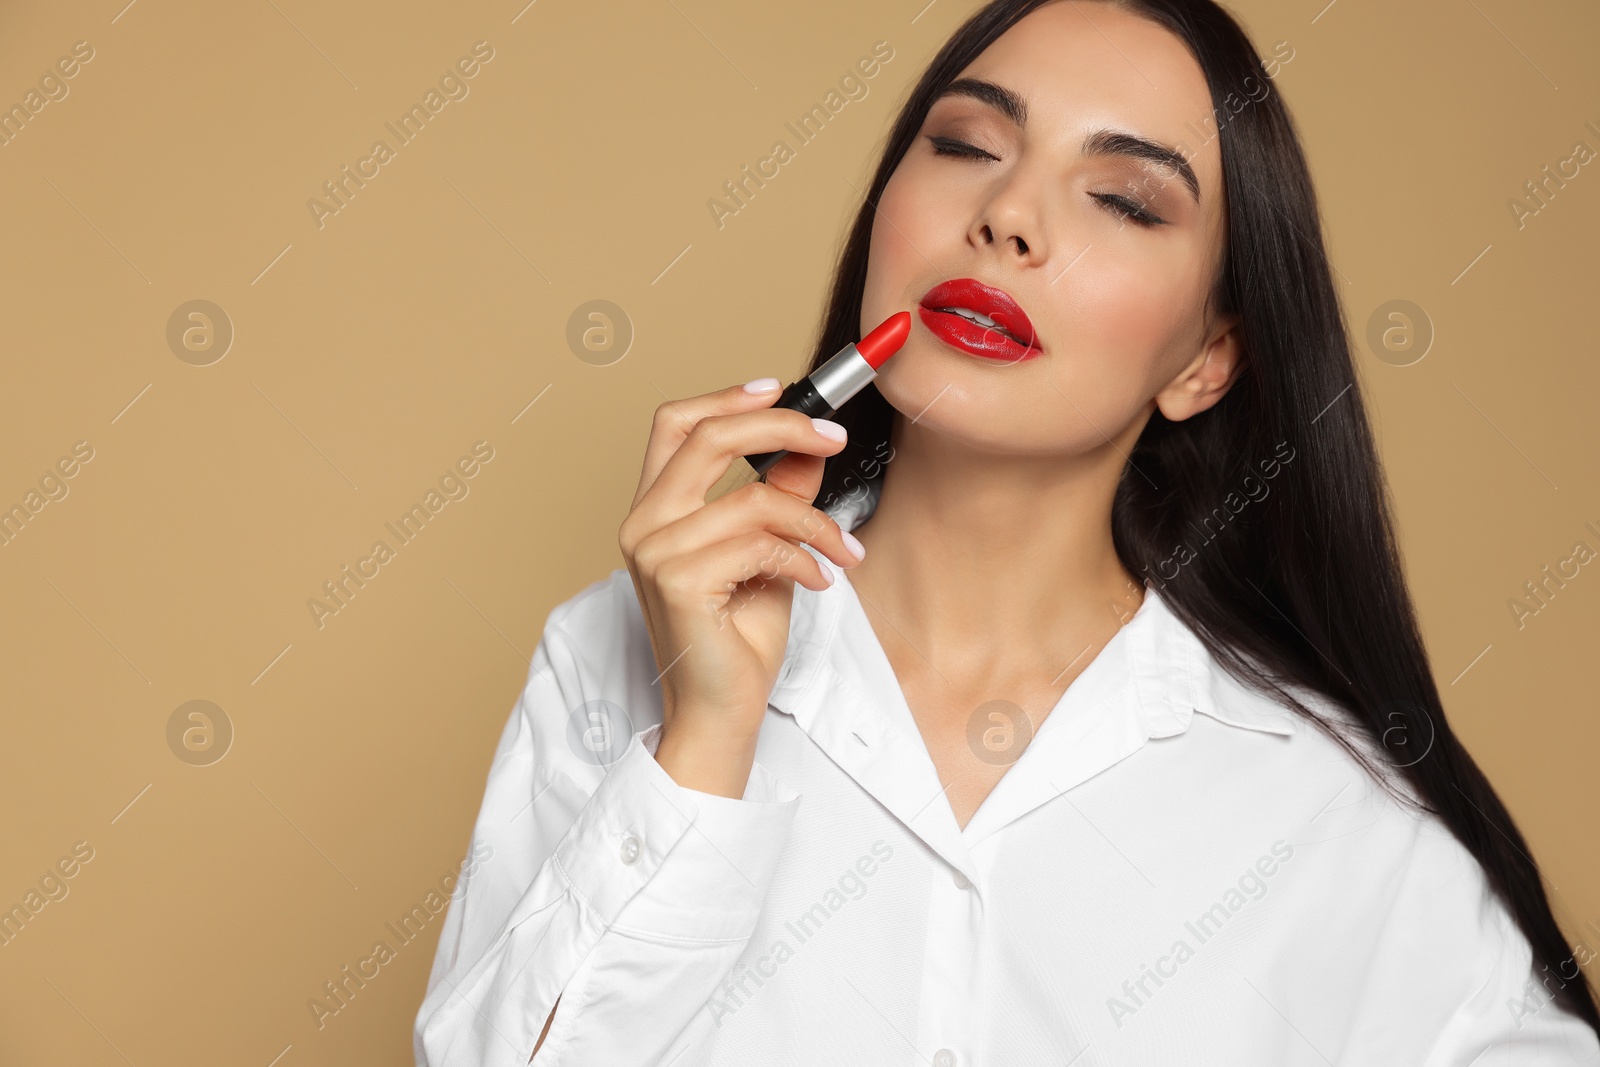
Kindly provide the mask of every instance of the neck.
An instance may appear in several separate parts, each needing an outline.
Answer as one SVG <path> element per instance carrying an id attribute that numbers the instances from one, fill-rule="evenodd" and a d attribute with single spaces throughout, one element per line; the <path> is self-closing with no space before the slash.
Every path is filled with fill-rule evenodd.
<path id="1" fill-rule="evenodd" d="M 869 612 L 942 670 L 982 674 L 1006 663 L 1005 669 L 1062 671 L 1081 652 L 1102 646 L 1142 603 L 1143 586 L 1119 561 L 1111 535 L 1111 505 L 1127 452 L 1140 427 L 1116 441 L 1073 455 L 1024 456 L 981 452 L 895 417 L 892 460 L 886 465 L 880 500 L 870 520 L 854 531 L 869 551 L 849 577 Z M 1093 657 L 1086 655 L 1073 668 L 1074 674 Z"/>

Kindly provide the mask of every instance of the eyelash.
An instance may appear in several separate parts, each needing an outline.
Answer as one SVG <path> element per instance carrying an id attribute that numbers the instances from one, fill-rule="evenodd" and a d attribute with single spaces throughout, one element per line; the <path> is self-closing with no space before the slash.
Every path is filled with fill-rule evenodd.
<path id="1" fill-rule="evenodd" d="M 1141 227 L 1150 228 L 1165 222 L 1126 198 L 1111 194 L 1091 194 L 1092 198 L 1103 204 L 1116 215 L 1127 218 Z M 973 159 L 997 159 L 991 154 L 968 143 L 945 137 L 930 137 L 936 155 Z"/>

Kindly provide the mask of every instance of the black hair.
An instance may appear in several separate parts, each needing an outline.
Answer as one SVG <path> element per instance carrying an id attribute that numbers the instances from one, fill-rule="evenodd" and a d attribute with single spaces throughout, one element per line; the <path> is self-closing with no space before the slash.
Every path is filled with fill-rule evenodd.
<path id="1" fill-rule="evenodd" d="M 1263 60 L 1233 16 L 1212 0 L 1103 0 L 1164 27 L 1186 44 L 1206 78 L 1218 127 L 1227 218 L 1225 248 L 1211 303 L 1215 311 L 1238 315 L 1245 369 L 1223 398 L 1208 411 L 1175 423 L 1154 411 L 1121 475 L 1110 516 L 1115 547 L 1124 567 L 1158 586 L 1163 599 L 1233 676 L 1287 705 L 1333 738 L 1393 794 L 1392 773 L 1406 792 L 1396 798 L 1438 818 L 1479 862 L 1492 888 L 1526 936 L 1548 992 L 1600 1034 L 1594 995 L 1553 915 L 1530 849 L 1505 806 L 1447 722 L 1402 570 L 1388 498 L 1325 248 L 1314 187 L 1289 111 L 1264 70 Z M 879 198 L 943 89 L 1007 29 L 1049 0 L 994 0 L 972 15 L 938 52 L 898 113 L 869 188 L 841 250 L 810 371 L 858 336 L 873 218 Z M 826 462 L 817 505 L 829 510 L 876 487 L 896 413 L 874 386 L 868 386 L 833 417 L 848 428 L 849 445 Z M 1286 444 L 1294 452 L 1275 472 L 1272 492 L 1236 514 L 1219 506 Z M 1296 688 L 1320 694 L 1348 713 L 1342 724 L 1314 711 L 1289 691 Z M 1219 523 L 1226 528 L 1180 566 L 1172 566 L 1173 549 Z M 1385 773 L 1363 749 L 1377 751 Z"/>

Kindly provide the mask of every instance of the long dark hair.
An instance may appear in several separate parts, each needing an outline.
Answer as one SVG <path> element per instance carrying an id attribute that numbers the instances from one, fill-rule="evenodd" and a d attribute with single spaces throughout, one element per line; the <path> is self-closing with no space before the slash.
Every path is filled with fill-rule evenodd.
<path id="1" fill-rule="evenodd" d="M 1218 127 L 1227 214 L 1227 248 L 1211 304 L 1221 313 L 1240 315 L 1246 370 L 1221 401 L 1207 412 L 1175 423 L 1154 412 L 1122 473 L 1111 512 L 1114 543 L 1124 567 L 1158 585 L 1163 599 L 1234 677 L 1280 700 L 1335 739 L 1391 793 L 1390 772 L 1400 776 L 1397 800 L 1438 817 L 1474 856 L 1525 935 L 1556 999 L 1600 1033 L 1594 995 L 1554 917 L 1528 846 L 1510 814 L 1446 721 L 1402 571 L 1387 496 L 1324 246 L 1314 188 L 1289 112 L 1265 73 L 1261 57 L 1232 16 L 1211 0 L 1109 0 L 1117 6 L 1165 27 L 1186 44 L 1207 78 Z M 811 370 L 858 336 L 873 217 L 879 198 L 941 91 L 997 37 L 1047 0 L 996 0 L 976 12 L 940 50 L 903 105 L 840 255 Z M 895 412 L 874 386 L 867 387 L 833 417 L 849 430 L 849 446 L 827 461 L 817 504 L 825 508 L 862 496 L 882 473 Z M 1259 475 L 1254 464 L 1273 463 L 1271 492 L 1243 507 L 1223 506 Z M 1348 715 L 1344 726 L 1313 710 L 1288 690 L 1296 688 L 1325 696 Z M 1201 530 L 1214 539 L 1174 561 L 1174 547 L 1189 545 Z M 1388 774 L 1363 749 L 1379 752 Z"/>

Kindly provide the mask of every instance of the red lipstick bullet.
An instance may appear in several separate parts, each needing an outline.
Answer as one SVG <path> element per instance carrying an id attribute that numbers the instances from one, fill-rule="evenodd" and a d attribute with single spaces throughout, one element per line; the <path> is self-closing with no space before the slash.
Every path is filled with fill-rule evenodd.
<path id="1" fill-rule="evenodd" d="M 911 318 L 909 311 L 901 311 L 888 318 L 858 343 L 848 344 L 806 377 L 788 386 L 772 407 L 797 410 L 813 418 L 828 418 L 875 378 L 879 369 L 904 343 L 910 332 Z M 780 450 L 744 457 L 759 477 L 788 452 Z"/>

